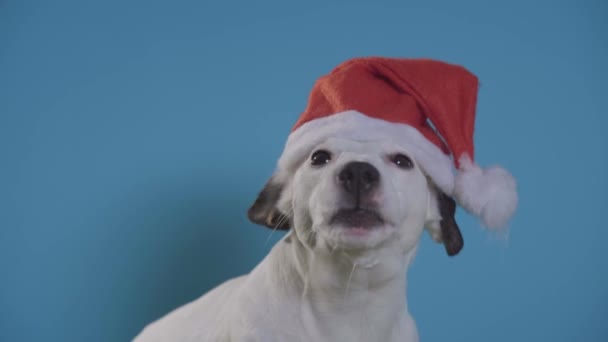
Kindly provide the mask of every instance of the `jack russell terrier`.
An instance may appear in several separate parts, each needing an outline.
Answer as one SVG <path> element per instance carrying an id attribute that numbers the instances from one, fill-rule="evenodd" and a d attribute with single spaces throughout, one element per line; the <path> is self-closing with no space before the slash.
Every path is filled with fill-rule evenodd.
<path id="1" fill-rule="evenodd" d="M 472 136 L 478 80 L 462 67 L 432 60 L 372 58 L 350 60 L 316 82 L 308 106 L 292 131 L 276 171 L 247 212 L 251 222 L 288 232 L 249 274 L 228 281 L 148 326 L 135 338 L 136 342 L 180 341 L 311 342 L 335 341 L 404 342 L 419 341 L 416 325 L 408 310 L 406 295 L 407 270 L 415 254 L 421 235 L 426 229 L 434 240 L 443 244 L 448 255 L 456 255 L 463 247 L 463 238 L 454 217 L 457 204 L 481 218 L 488 228 L 502 227 L 513 214 L 517 201 L 514 178 L 501 167 L 482 169 L 472 161 Z"/>

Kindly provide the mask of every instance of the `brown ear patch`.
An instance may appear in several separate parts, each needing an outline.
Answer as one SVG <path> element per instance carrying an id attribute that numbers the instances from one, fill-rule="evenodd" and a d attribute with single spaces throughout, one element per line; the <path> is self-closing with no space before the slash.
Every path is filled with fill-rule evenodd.
<path id="1" fill-rule="evenodd" d="M 439 191 L 437 196 L 440 214 L 441 216 L 440 226 L 441 230 L 443 243 L 447 253 L 450 256 L 455 256 L 460 252 L 464 244 L 463 238 L 459 228 L 455 220 L 456 204 L 453 198 L 450 197 Z"/>
<path id="2" fill-rule="evenodd" d="M 267 183 L 262 190 L 253 204 L 248 211 L 248 217 L 251 222 L 265 226 L 272 229 L 287 230 L 291 227 L 291 219 L 279 211 L 276 207 L 276 205 L 280 197 L 283 187 L 281 184 L 274 182 L 272 178 Z"/>

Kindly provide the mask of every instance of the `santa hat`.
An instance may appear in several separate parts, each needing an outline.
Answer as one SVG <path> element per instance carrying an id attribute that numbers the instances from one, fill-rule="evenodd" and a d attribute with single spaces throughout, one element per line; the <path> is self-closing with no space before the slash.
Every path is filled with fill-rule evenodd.
<path id="1" fill-rule="evenodd" d="M 360 140 L 377 139 L 389 139 L 407 148 L 422 169 L 443 192 L 454 197 L 457 203 L 470 213 L 479 217 L 487 228 L 503 228 L 514 213 L 518 200 L 515 181 L 509 172 L 498 166 L 482 169 L 474 161 L 474 148 L 473 139 L 478 82 L 477 77 L 462 67 L 428 59 L 402 59 L 372 57 L 349 60 L 318 80 L 313 86 L 307 107 L 293 127 L 278 165 L 277 176 L 288 175 L 309 155 L 314 147 L 328 137 L 356 138 Z"/>

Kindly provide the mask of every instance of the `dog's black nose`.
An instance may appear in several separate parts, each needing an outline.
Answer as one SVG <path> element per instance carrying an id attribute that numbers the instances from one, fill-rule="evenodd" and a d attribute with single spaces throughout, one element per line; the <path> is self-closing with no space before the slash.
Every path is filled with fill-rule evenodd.
<path id="1" fill-rule="evenodd" d="M 357 196 L 368 192 L 374 189 L 379 183 L 380 175 L 377 169 L 372 165 L 366 162 L 350 162 L 342 169 L 338 175 L 338 180 L 339 182 L 347 192 Z"/>

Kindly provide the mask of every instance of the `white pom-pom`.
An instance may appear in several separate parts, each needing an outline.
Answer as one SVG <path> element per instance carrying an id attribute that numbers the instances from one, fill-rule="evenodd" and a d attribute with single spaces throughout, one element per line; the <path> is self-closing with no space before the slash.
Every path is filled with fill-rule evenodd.
<path id="1" fill-rule="evenodd" d="M 504 228 L 514 213 L 518 203 L 518 198 L 515 178 L 506 170 L 497 166 L 482 169 L 477 165 L 472 162 L 468 156 L 464 155 L 459 160 L 460 168 L 455 180 L 454 195 L 459 205 L 469 212 L 479 217 L 487 228 L 494 229 Z"/>

